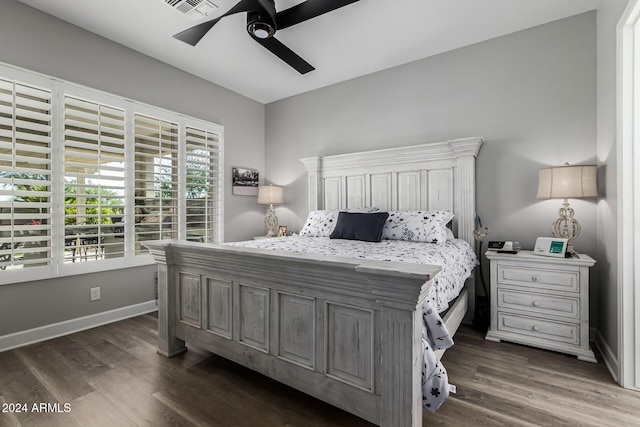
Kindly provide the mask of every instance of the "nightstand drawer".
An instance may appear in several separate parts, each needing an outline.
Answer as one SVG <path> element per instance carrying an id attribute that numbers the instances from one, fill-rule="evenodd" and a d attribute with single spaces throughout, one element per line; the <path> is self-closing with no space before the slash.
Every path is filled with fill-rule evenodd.
<path id="1" fill-rule="evenodd" d="M 580 304 L 578 298 L 563 297 L 520 292 L 502 289 L 498 289 L 498 309 L 510 309 L 525 312 L 529 312 L 534 315 L 548 315 L 565 317 L 569 320 L 574 319 L 579 321 L 580 315 Z"/>
<path id="2" fill-rule="evenodd" d="M 499 265 L 497 273 L 498 284 L 502 284 L 514 286 L 521 286 L 527 289 L 542 289 L 558 291 L 564 291 L 579 292 L 579 274 L 575 271 L 568 271 L 534 268 L 520 267 L 505 265 Z"/>
<path id="3" fill-rule="evenodd" d="M 576 324 L 571 324 L 544 320 L 509 314 L 499 312 L 497 329 L 500 331 L 515 333 L 524 336 L 534 337 L 569 344 L 576 345 L 580 345 L 579 326 Z"/>

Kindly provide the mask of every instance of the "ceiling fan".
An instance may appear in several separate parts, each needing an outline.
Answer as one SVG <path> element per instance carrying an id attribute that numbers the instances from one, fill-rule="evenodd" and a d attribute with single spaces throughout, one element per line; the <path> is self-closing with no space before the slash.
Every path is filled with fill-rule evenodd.
<path id="1" fill-rule="evenodd" d="M 241 0 L 223 15 L 185 30 L 173 36 L 175 38 L 191 45 L 195 46 L 216 23 L 226 16 L 247 11 L 247 31 L 252 38 L 301 74 L 305 74 L 315 69 L 315 68 L 274 37 L 276 31 L 292 26 L 350 4 L 360 0 L 309 0 L 279 12 L 275 11 L 275 0 Z"/>

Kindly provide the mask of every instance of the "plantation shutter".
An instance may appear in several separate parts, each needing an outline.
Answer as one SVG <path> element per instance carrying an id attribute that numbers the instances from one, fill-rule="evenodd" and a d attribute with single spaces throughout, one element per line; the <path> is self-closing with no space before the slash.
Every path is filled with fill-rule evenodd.
<path id="1" fill-rule="evenodd" d="M 64 104 L 64 141 L 65 221 L 65 262 L 106 258 L 124 257 L 124 235 L 123 220 L 125 213 L 124 175 L 125 167 L 125 110 L 65 95 Z"/>
<path id="2" fill-rule="evenodd" d="M 135 219 L 136 255 L 148 251 L 139 243 L 147 240 L 178 239 L 178 163 L 179 141 L 179 127 L 177 123 L 136 113 L 134 117 L 135 159 Z"/>
<path id="3" fill-rule="evenodd" d="M 52 200 L 51 187 L 52 121 L 52 94 L 50 90 L 40 88 L 6 79 L 0 79 L 0 270 L 51 264 L 51 236 L 52 232 L 51 215 Z"/>
<path id="4" fill-rule="evenodd" d="M 188 126 L 186 126 L 186 218 L 187 240 L 206 242 L 220 242 L 216 227 L 220 221 L 221 210 L 220 185 L 220 136 L 216 133 Z"/>
<path id="5" fill-rule="evenodd" d="M 223 241 L 223 126 L 46 76 L 0 64 L 0 285 L 143 265 L 153 262 L 144 245 L 147 240 L 175 239 L 217 243 Z"/>

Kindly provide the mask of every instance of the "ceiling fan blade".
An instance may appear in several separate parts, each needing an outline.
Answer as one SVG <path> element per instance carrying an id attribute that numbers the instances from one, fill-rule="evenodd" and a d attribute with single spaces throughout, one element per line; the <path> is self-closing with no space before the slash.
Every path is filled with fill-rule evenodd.
<path id="1" fill-rule="evenodd" d="M 297 24 L 348 5 L 360 0 L 308 0 L 304 2 L 280 12 L 276 16 L 276 21 L 277 29 L 283 29 Z"/>
<path id="2" fill-rule="evenodd" d="M 272 23 L 275 25 L 276 21 L 276 17 L 275 2 L 274 0 L 256 0 L 261 6 L 263 11 L 266 12 L 271 19 Z M 251 11 L 253 12 L 257 12 L 257 10 L 255 11 Z"/>
<path id="3" fill-rule="evenodd" d="M 238 13 L 251 11 L 252 12 L 260 12 L 264 10 L 259 0 L 241 0 L 226 13 L 214 19 L 197 25 L 174 35 L 173 37 L 186 43 L 195 46 L 214 25 L 221 19 L 227 16 Z"/>
<path id="4" fill-rule="evenodd" d="M 201 39 L 224 15 L 214 19 L 190 28 L 174 35 L 173 37 L 181 41 L 191 45 L 195 46 Z"/>
<path id="5" fill-rule="evenodd" d="M 305 74 L 316 69 L 290 49 L 279 41 L 273 37 L 262 39 L 252 36 L 252 38 L 264 47 L 289 65 L 301 74 Z"/>

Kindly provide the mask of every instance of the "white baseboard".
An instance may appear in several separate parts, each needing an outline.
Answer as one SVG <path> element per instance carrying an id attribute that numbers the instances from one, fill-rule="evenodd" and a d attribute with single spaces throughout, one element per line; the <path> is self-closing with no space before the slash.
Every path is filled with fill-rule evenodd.
<path id="1" fill-rule="evenodd" d="M 620 384 L 618 376 L 619 369 L 618 360 L 615 353 L 613 352 L 604 339 L 599 330 L 595 329 L 595 333 L 592 327 L 592 335 L 596 340 L 592 340 L 602 356 L 604 360 L 605 364 L 616 383 Z"/>
<path id="2" fill-rule="evenodd" d="M 0 352 L 36 343 L 92 328 L 132 317 L 157 311 L 158 308 L 155 300 L 145 302 L 99 313 L 31 329 L 2 336 L 0 336 Z"/>

